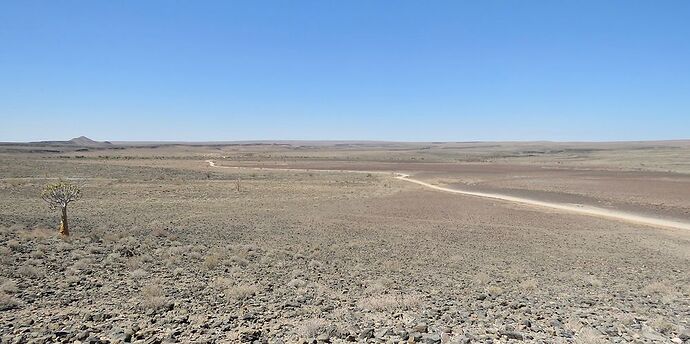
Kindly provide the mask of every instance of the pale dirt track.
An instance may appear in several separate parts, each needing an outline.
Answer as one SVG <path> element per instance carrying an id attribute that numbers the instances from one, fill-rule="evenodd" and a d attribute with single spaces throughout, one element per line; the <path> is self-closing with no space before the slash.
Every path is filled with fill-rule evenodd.
<path id="1" fill-rule="evenodd" d="M 460 190 L 438 186 L 420 180 L 412 179 L 409 175 L 400 173 L 395 173 L 396 179 L 413 183 L 435 190 L 452 193 L 471 196 L 493 199 L 545 208 L 552 209 L 564 212 L 584 215 L 643 225 L 654 227 L 673 229 L 690 230 L 690 223 L 669 220 L 602 208 L 583 205 L 577 205 L 549 202 L 501 194 Z M 355 173 L 388 174 L 388 172 L 374 171 L 348 170 L 306 169 L 290 168 L 235 167 L 236 166 L 218 166 L 211 160 L 207 160 L 208 166 L 219 168 L 244 169 L 294 171 L 327 172 L 344 172 Z"/>

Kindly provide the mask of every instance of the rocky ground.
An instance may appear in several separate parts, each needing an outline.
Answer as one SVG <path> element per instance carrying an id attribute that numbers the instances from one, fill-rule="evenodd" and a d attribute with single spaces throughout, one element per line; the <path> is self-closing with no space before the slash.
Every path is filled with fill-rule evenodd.
<path id="1" fill-rule="evenodd" d="M 178 167 L 125 166 L 102 161 L 11 157 L 2 157 L 0 188 L 0 325 L 1 343 L 79 342 L 84 343 L 156 342 L 359 343 L 690 343 L 690 233 L 638 226 L 431 191 L 382 175 L 336 173 L 209 170 L 201 160 L 186 161 Z M 84 197 L 70 209 L 73 236 L 65 240 L 53 231 L 58 219 L 38 198 L 41 186 L 52 178 L 66 175 L 78 178 L 84 184 Z"/>

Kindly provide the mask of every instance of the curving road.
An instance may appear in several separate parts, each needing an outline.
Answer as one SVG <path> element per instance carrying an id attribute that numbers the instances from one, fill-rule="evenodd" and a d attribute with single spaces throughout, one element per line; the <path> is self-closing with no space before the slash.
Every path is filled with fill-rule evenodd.
<path id="1" fill-rule="evenodd" d="M 478 197 L 493 199 L 545 208 L 553 209 L 564 212 L 597 217 L 660 228 L 690 230 L 690 223 L 663 219 L 625 212 L 590 206 L 549 202 L 501 194 L 459 190 L 434 185 L 420 180 L 412 179 L 409 175 L 400 173 L 395 173 L 396 179 L 413 183 L 435 190 L 439 191 Z M 286 168 L 232 167 L 234 166 L 218 166 L 211 160 L 206 160 L 209 166 L 219 168 L 246 169 L 265 170 L 335 172 L 365 173 L 378 174 L 387 174 L 390 172 L 370 171 L 344 170 L 310 169 Z"/>

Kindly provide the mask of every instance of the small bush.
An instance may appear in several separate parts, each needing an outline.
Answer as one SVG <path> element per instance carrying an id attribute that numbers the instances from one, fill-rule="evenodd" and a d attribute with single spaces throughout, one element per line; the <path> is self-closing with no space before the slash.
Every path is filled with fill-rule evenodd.
<path id="1" fill-rule="evenodd" d="M 22 265 L 18 270 L 18 272 L 21 276 L 29 278 L 39 278 L 43 276 L 42 272 L 37 268 L 31 265 Z"/>
<path id="2" fill-rule="evenodd" d="M 497 296 L 502 294 L 503 293 L 503 289 L 501 287 L 497 286 L 490 286 L 486 288 L 486 292 L 490 295 L 493 296 Z"/>
<path id="3" fill-rule="evenodd" d="M 230 287 L 224 290 L 225 296 L 235 300 L 242 300 L 247 299 L 253 296 L 257 293 L 257 287 L 252 285 L 235 285 L 237 286 Z"/>
<path id="4" fill-rule="evenodd" d="M 672 333 L 674 329 L 674 325 L 665 319 L 661 317 L 657 317 L 648 322 L 648 325 L 654 329 L 655 330 L 663 334 L 668 334 Z"/>
<path id="5" fill-rule="evenodd" d="M 221 261 L 221 256 L 217 254 L 212 254 L 207 256 L 206 256 L 203 262 L 204 269 L 205 268 L 209 270 L 212 270 L 216 268 L 220 265 Z"/>
<path id="6" fill-rule="evenodd" d="M 650 296 L 656 296 L 664 302 L 669 302 L 673 301 L 676 297 L 676 292 L 672 285 L 668 283 L 662 282 L 655 282 L 648 285 L 642 289 L 643 295 Z"/>
<path id="7" fill-rule="evenodd" d="M 490 281 L 490 277 L 487 273 L 481 272 L 474 277 L 474 282 L 478 284 L 479 285 L 485 285 Z"/>
<path id="8" fill-rule="evenodd" d="M 157 310 L 162 308 L 166 306 L 167 300 L 165 296 L 161 287 L 157 285 L 148 285 L 143 287 L 141 291 L 141 306 L 145 309 L 152 309 Z"/>
<path id="9" fill-rule="evenodd" d="M 135 280 L 140 280 L 150 275 L 149 274 L 146 270 L 140 269 L 136 269 L 138 270 L 135 270 L 130 273 L 130 277 Z"/>
<path id="10" fill-rule="evenodd" d="M 529 279 L 522 281 L 520 284 L 520 288 L 526 291 L 531 292 L 537 289 L 538 284 L 536 280 L 534 279 Z"/>
<path id="11" fill-rule="evenodd" d="M 312 338 L 317 336 L 324 332 L 329 326 L 329 322 L 323 319 L 318 318 L 315 318 L 304 321 L 298 328 L 300 334 L 307 338 Z"/>
<path id="12" fill-rule="evenodd" d="M 18 292 L 18 288 L 15 282 L 11 280 L 7 280 L 0 285 L 0 292 L 10 293 L 14 293 Z"/>
<path id="13" fill-rule="evenodd" d="M 14 260 L 11 249 L 8 247 L 0 247 L 0 263 L 4 265 L 9 265 L 13 264 Z"/>
<path id="14" fill-rule="evenodd" d="M 17 240 L 12 239 L 12 240 L 7 241 L 6 245 L 9 248 L 13 251 L 18 251 L 21 247 L 21 243 Z"/>
<path id="15" fill-rule="evenodd" d="M 19 301 L 4 292 L 0 292 L 0 311 L 5 311 L 14 309 L 19 307 Z"/>
<path id="16" fill-rule="evenodd" d="M 417 308 L 421 305 L 421 298 L 415 295 L 398 295 L 386 294 L 384 295 L 367 297 L 359 301 L 359 306 L 362 308 L 374 311 L 392 311 L 398 309 L 403 309 L 405 310 Z"/>

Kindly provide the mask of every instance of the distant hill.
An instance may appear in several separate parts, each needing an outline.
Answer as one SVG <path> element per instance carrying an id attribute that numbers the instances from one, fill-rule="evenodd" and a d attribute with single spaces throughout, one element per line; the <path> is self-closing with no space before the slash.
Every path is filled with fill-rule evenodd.
<path id="1" fill-rule="evenodd" d="M 66 142 L 68 143 L 80 146 L 89 147 L 100 147 L 109 146 L 113 144 L 107 141 L 99 142 L 101 141 L 95 141 L 85 136 L 79 136 L 81 137 L 74 138 Z"/>
<path id="2" fill-rule="evenodd" d="M 96 141 L 89 138 L 85 136 L 81 136 L 65 141 L 43 141 L 23 143 L 14 143 L 17 145 L 27 145 L 34 146 L 38 145 L 43 146 L 79 147 L 90 148 L 106 148 L 114 146 L 111 142 L 107 141 Z"/>

